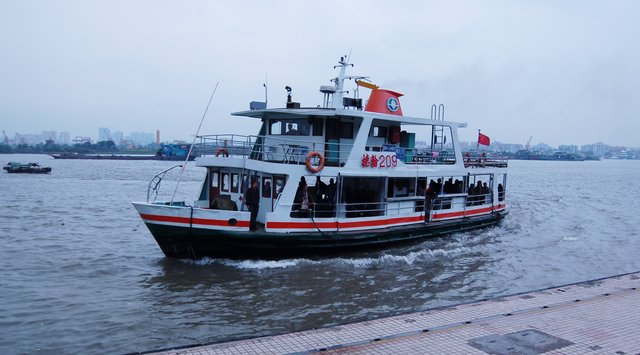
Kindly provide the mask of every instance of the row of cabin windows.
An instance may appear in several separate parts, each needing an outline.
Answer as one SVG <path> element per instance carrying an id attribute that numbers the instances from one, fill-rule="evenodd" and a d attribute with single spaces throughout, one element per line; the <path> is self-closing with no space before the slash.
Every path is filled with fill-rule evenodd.
<path id="1" fill-rule="evenodd" d="M 472 184 L 485 183 L 491 188 L 493 184 L 493 177 L 489 174 L 483 175 L 470 175 L 465 185 L 466 176 L 452 177 L 444 180 L 441 178 L 434 178 L 429 181 L 428 178 L 388 178 L 386 198 L 400 197 L 423 196 L 430 183 L 436 182 L 437 189 L 436 194 L 457 193 L 467 192 L 467 187 Z M 240 193 L 248 188 L 249 174 L 211 172 L 211 187 L 218 188 L 222 192 Z M 355 190 L 364 186 L 368 191 L 380 190 L 376 186 L 384 186 L 384 178 L 344 178 L 345 193 Z M 285 183 L 285 177 L 274 177 L 274 183 L 270 177 L 261 177 L 261 185 L 262 197 L 277 197 L 283 190 Z M 323 180 L 329 180 L 329 178 L 323 178 Z M 372 196 L 371 192 L 366 195 Z M 379 195 L 378 192 L 372 195 Z M 416 186 L 418 191 L 416 196 Z M 370 182 L 376 180 L 373 184 Z"/>
<path id="2" fill-rule="evenodd" d="M 268 135 L 315 136 L 323 136 L 324 132 L 324 118 L 320 117 L 310 117 L 301 119 L 269 119 L 268 130 Z M 326 135 L 331 138 L 350 139 L 354 139 L 354 123 L 346 121 L 332 121 L 331 124 L 327 124 L 327 130 Z M 399 143 L 400 139 L 400 126 L 394 126 L 390 127 L 378 125 L 372 125 L 369 135 L 370 137 L 387 138 L 392 143 Z M 434 131 L 433 144 L 446 144 L 448 135 L 451 135 L 450 128 L 442 126 L 433 126 Z"/>
<path id="3" fill-rule="evenodd" d="M 337 190 L 341 190 L 341 203 L 347 204 L 345 209 L 347 218 L 385 215 L 384 204 L 385 196 L 384 191 L 385 181 L 387 187 L 386 198 L 405 197 L 425 197 L 428 188 L 435 189 L 435 193 L 443 198 L 448 194 L 467 193 L 471 196 L 482 195 L 472 187 L 487 184 L 489 190 L 482 202 L 476 197 L 470 197 L 471 205 L 487 203 L 491 203 L 494 179 L 491 174 L 480 174 L 478 175 L 425 178 L 389 178 L 386 182 L 384 177 L 344 177 L 341 186 L 327 185 L 327 177 L 322 177 L 319 184 L 312 176 L 306 179 L 308 187 L 305 204 L 302 202 L 303 196 L 300 190 L 296 192 L 296 199 L 293 203 L 291 217 L 308 218 L 311 212 L 317 217 L 335 217 L 336 198 Z M 498 186 L 499 194 L 499 201 L 504 201 L 504 186 L 507 176 L 503 176 Z M 424 200 L 420 199 L 416 204 L 415 212 L 422 211 Z M 440 209 L 452 208 L 449 200 L 448 204 L 441 203 L 435 208 Z"/>
<path id="4" fill-rule="evenodd" d="M 418 196 L 423 196 L 427 188 L 435 184 L 436 194 L 463 193 L 468 192 L 468 187 L 472 185 L 474 186 L 479 183 L 487 183 L 490 188 L 493 186 L 493 177 L 489 174 L 477 174 L 479 175 L 461 176 L 455 176 L 444 178 L 440 177 L 428 178 L 424 177 L 418 178 L 389 178 L 387 186 L 387 198 Z"/>
<path id="5" fill-rule="evenodd" d="M 249 187 L 250 175 L 248 174 L 230 173 L 225 172 L 221 173 L 212 171 L 210 174 L 211 187 L 218 190 L 223 193 L 243 193 Z M 264 177 L 255 176 L 259 182 L 259 188 L 261 192 L 261 196 L 265 198 L 277 198 L 284 188 L 286 179 L 284 176 Z"/>
<path id="6" fill-rule="evenodd" d="M 270 119 L 268 135 L 281 135 L 304 136 L 323 136 L 324 132 L 324 119 L 320 117 L 314 117 L 306 119 Z M 327 125 L 327 129 L 333 132 L 327 132 L 328 136 L 344 139 L 352 139 L 354 136 L 354 123 L 352 122 L 341 121 L 337 124 Z"/>

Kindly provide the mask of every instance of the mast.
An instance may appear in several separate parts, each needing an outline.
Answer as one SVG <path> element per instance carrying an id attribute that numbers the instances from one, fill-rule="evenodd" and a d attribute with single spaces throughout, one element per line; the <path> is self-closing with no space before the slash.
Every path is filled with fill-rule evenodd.
<path id="1" fill-rule="evenodd" d="M 346 67 L 350 66 L 353 67 L 353 65 L 348 62 L 348 56 L 342 56 L 339 61 L 339 65 L 334 66 L 334 68 L 340 67 L 340 72 L 338 76 L 332 80 L 335 84 L 335 95 L 334 99 L 332 103 L 333 108 L 337 109 L 342 108 L 343 102 L 343 94 L 349 92 L 344 90 L 344 81 L 346 78 L 345 73 Z"/>

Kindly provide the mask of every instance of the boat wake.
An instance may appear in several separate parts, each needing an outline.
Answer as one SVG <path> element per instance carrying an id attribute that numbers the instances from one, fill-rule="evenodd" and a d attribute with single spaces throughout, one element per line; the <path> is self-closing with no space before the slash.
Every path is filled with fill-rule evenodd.
<path id="1" fill-rule="evenodd" d="M 434 261 L 444 257 L 448 258 L 472 252 L 472 248 L 461 246 L 456 242 L 455 247 L 451 248 L 422 249 L 409 252 L 405 254 L 394 254 L 384 253 L 374 257 L 354 257 L 352 258 L 342 257 L 323 259 L 312 259 L 302 258 L 275 260 L 238 260 L 205 258 L 198 260 L 193 260 L 185 259 L 180 261 L 188 264 L 204 266 L 215 265 L 222 265 L 238 269 L 247 270 L 257 270 L 280 269 L 296 268 L 304 266 L 318 265 L 331 266 L 344 266 L 360 268 L 365 268 L 375 266 L 387 266 L 395 264 L 411 265 Z"/>

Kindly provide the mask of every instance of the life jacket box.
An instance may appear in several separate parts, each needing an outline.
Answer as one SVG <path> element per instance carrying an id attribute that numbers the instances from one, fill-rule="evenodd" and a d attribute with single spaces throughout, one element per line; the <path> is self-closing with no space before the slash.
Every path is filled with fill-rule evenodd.
<path id="1" fill-rule="evenodd" d="M 402 131 L 401 133 L 400 142 L 400 146 L 406 148 L 405 161 L 406 162 L 410 162 L 412 159 L 415 146 L 415 133 L 411 133 L 406 131 Z"/>

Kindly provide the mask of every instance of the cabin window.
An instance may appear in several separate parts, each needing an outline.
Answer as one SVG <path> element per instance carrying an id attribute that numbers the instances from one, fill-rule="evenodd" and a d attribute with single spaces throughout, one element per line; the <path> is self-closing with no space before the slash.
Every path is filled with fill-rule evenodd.
<path id="1" fill-rule="evenodd" d="M 388 132 L 388 128 L 387 127 L 379 126 L 373 126 L 370 135 L 372 137 L 378 137 L 383 138 L 387 137 Z"/>
<path id="2" fill-rule="evenodd" d="M 279 197 L 283 190 L 286 182 L 286 178 L 283 176 L 274 176 L 274 194 L 273 196 L 275 200 Z"/>
<path id="3" fill-rule="evenodd" d="M 219 173 L 217 172 L 211 172 L 211 187 L 217 188 L 218 186 L 219 188 Z"/>
<path id="4" fill-rule="evenodd" d="M 497 190 L 498 188 L 498 200 L 501 202 L 505 200 L 506 186 L 506 181 L 507 175 L 503 175 L 501 179 L 499 178 L 497 179 L 498 183 Z"/>
<path id="5" fill-rule="evenodd" d="M 236 193 L 239 191 L 239 174 L 237 173 L 232 173 L 231 176 L 231 192 Z"/>
<path id="6" fill-rule="evenodd" d="M 310 122 L 306 119 L 284 120 L 275 119 L 271 119 L 269 126 L 269 135 L 293 135 L 308 136 L 310 131 Z"/>
<path id="7" fill-rule="evenodd" d="M 282 134 L 282 129 L 283 125 L 282 121 L 278 120 L 270 120 L 269 130 L 269 134 L 272 135 L 278 135 Z"/>
<path id="8" fill-rule="evenodd" d="M 272 185 L 271 178 L 266 177 L 262 177 L 262 197 L 266 198 L 270 198 L 272 195 Z"/>
<path id="9" fill-rule="evenodd" d="M 307 180 L 311 181 L 312 176 L 307 179 L 303 175 L 298 183 L 292 206 L 292 210 L 290 216 L 294 218 L 309 218 L 311 215 L 311 210 L 315 207 L 313 197 L 310 192 L 308 186 Z"/>
<path id="10" fill-rule="evenodd" d="M 335 217 L 336 209 L 337 181 L 336 177 L 320 176 L 309 176 L 302 177 L 298 184 L 291 211 L 290 216 L 294 218 L 305 218 L 314 217 L 322 218 Z"/>
<path id="11" fill-rule="evenodd" d="M 450 194 L 463 193 L 465 184 L 464 183 L 464 176 L 458 176 L 456 177 L 449 177 L 445 178 L 442 184 L 442 193 L 446 194 Z"/>
<path id="12" fill-rule="evenodd" d="M 229 192 L 230 181 L 229 180 L 229 173 L 223 173 L 222 176 L 221 187 L 221 191 L 225 192 Z"/>
<path id="13" fill-rule="evenodd" d="M 298 120 L 291 120 L 285 121 L 286 125 L 284 128 L 285 129 L 284 134 L 289 135 L 294 135 L 309 136 L 310 126 L 309 122 L 305 119 L 300 119 Z"/>
<path id="14" fill-rule="evenodd" d="M 312 135 L 315 136 L 323 136 L 324 121 L 322 117 L 315 117 L 311 119 L 312 123 Z"/>
<path id="15" fill-rule="evenodd" d="M 402 197 L 415 196 L 415 178 L 389 178 L 387 192 L 387 198 L 398 197 Z"/>
<path id="16" fill-rule="evenodd" d="M 249 185 L 249 176 L 246 174 L 242 174 L 242 177 L 240 190 L 243 194 L 245 192 Z"/>
<path id="17" fill-rule="evenodd" d="M 353 139 L 354 131 L 354 126 L 353 122 L 341 122 L 340 125 L 340 138 L 343 139 Z"/>
<path id="18" fill-rule="evenodd" d="M 492 189 L 493 183 L 493 175 L 489 174 L 481 174 L 477 175 L 469 175 L 469 184 L 467 190 L 468 195 L 467 202 L 468 206 L 488 204 L 488 203 L 492 203 L 493 199 Z"/>
<path id="19" fill-rule="evenodd" d="M 425 177 L 421 177 L 417 179 L 417 196 L 424 196 L 428 185 L 428 179 Z"/>
<path id="20" fill-rule="evenodd" d="M 286 124 L 284 128 L 285 129 L 284 134 L 289 135 L 306 135 L 309 133 L 304 132 L 303 128 L 300 122 L 292 121 L 285 121 Z"/>
<path id="21" fill-rule="evenodd" d="M 384 196 L 385 177 L 379 177 L 365 178 L 361 177 L 344 177 L 342 184 L 342 201 L 346 210 L 346 217 L 351 218 L 377 216 L 384 215 L 385 211 L 383 202 Z"/>

